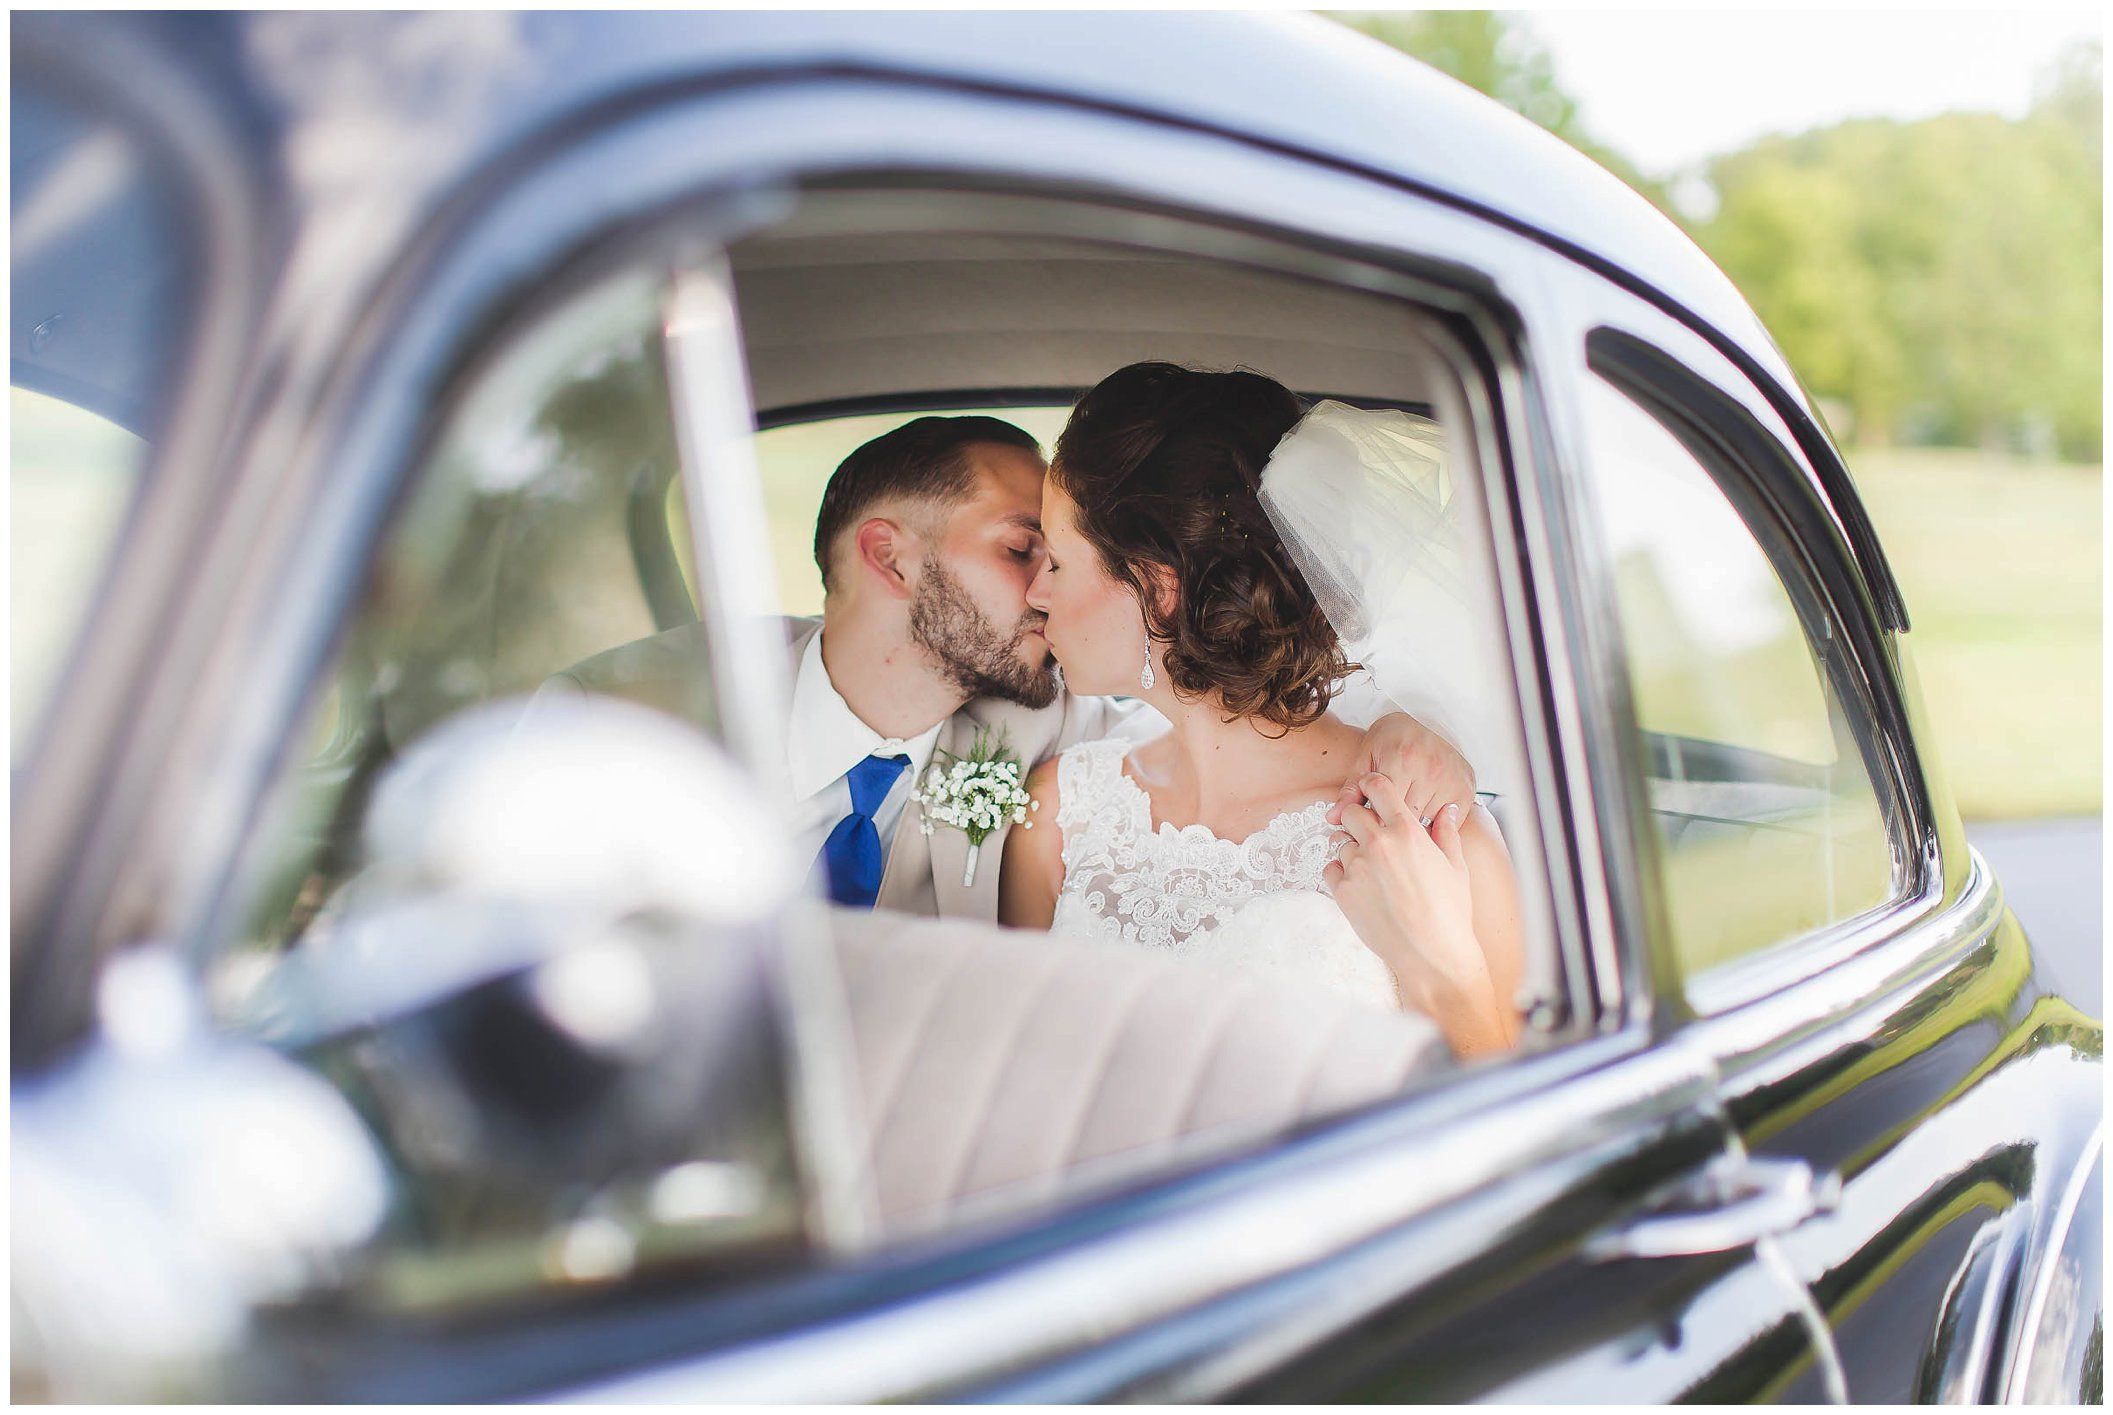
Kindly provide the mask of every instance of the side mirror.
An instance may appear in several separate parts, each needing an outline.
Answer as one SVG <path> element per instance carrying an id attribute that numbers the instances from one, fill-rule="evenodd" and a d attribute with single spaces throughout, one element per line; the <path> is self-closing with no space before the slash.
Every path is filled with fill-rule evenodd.
<path id="1" fill-rule="evenodd" d="M 808 1179 L 795 1137 L 779 937 L 804 872 L 776 809 L 712 741 L 686 723 L 613 698 L 566 697 L 484 705 L 443 723 L 391 766 L 377 787 L 363 830 L 365 865 L 243 1008 L 254 1033 L 332 1075 L 376 1131 L 400 1175 L 400 1209 L 366 1276 L 365 1296 L 392 1310 L 456 1308 L 619 1279 L 640 1267 L 805 1245 Z"/>
<path id="2" fill-rule="evenodd" d="M 622 702 L 582 699 L 480 706 L 429 733 L 383 775 L 364 826 L 364 863 L 288 954 L 266 962 L 215 1029 L 196 978 L 166 945 L 132 950 L 104 974 L 99 1032 L 66 1064 L 12 1088 L 16 1248 L 11 1271 L 16 1390 L 63 1400 L 303 1399 L 336 1331 L 354 1340 L 368 1320 L 481 1313 L 678 1267 L 769 1264 L 806 1251 L 824 1213 L 811 1142 L 830 1152 L 810 1066 L 795 1098 L 782 974 L 801 864 L 768 803 L 710 740 L 686 724 Z"/>

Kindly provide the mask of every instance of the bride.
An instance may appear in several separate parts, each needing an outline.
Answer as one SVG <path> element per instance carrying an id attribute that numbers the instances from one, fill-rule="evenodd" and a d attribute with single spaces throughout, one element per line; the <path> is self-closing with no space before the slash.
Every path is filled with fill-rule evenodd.
<path id="1" fill-rule="evenodd" d="M 1259 498 L 1265 471 L 1303 418 L 1291 391 L 1260 374 L 1203 372 L 1145 362 L 1112 373 L 1078 403 L 1056 445 L 1041 508 L 1047 560 L 1028 592 L 1072 692 L 1139 696 L 1167 717 L 1171 730 L 1141 744 L 1120 738 L 1077 745 L 1037 768 L 1027 782 L 1040 828 L 1008 832 L 999 886 L 1002 922 L 1113 939 L 1293 978 L 1431 1017 L 1461 1059 L 1509 1048 L 1518 1032 L 1512 998 L 1522 973 L 1521 923 L 1508 855 L 1487 811 L 1449 806 L 1425 827 L 1392 780 L 1376 773 L 1342 785 L 1362 734 L 1327 711 L 1349 662 L 1333 627 Z"/>

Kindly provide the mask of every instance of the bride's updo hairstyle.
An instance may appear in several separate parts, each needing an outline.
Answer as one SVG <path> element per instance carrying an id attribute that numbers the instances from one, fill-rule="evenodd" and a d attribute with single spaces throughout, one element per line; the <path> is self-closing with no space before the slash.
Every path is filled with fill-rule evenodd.
<path id="1" fill-rule="evenodd" d="M 1140 601 L 1150 635 L 1165 645 L 1163 661 L 1172 686 L 1185 697 L 1214 695 L 1235 715 L 1257 717 L 1288 730 L 1317 721 L 1349 667 L 1336 635 L 1256 498 L 1261 474 L 1272 450 L 1303 414 L 1295 394 L 1270 378 L 1251 372 L 1202 372 L 1158 361 L 1125 366 L 1100 382 L 1076 405 L 1057 442 L 1049 475 L 1077 507 L 1078 525 L 1110 574 L 1128 583 Z M 1169 566 L 1180 589 L 1171 613 L 1160 614 L 1149 576 L 1152 565 Z"/>

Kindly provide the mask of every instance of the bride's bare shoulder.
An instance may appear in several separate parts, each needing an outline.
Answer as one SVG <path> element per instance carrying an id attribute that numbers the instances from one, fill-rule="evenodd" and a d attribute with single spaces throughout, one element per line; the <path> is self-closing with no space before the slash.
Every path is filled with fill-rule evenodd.
<path id="1" fill-rule="evenodd" d="M 1317 721 L 1304 730 L 1317 745 L 1333 753 L 1353 750 L 1361 744 L 1366 734 L 1365 730 L 1354 726 L 1331 713 L 1324 713 Z"/>
<path id="2" fill-rule="evenodd" d="M 1301 745 L 1306 748 L 1319 780 L 1333 774 L 1337 785 L 1349 775 L 1352 763 L 1359 759 L 1366 733 L 1329 713 L 1300 732 Z"/>

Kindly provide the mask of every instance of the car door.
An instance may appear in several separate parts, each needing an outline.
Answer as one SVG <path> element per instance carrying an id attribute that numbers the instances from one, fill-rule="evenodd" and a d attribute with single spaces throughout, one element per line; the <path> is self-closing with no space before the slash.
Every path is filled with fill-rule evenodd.
<path id="1" fill-rule="evenodd" d="M 1587 422 L 1654 492 L 1655 508 L 1606 496 L 1615 469 L 1595 467 L 1605 534 L 1662 578 L 1648 593 L 1633 574 L 1617 596 L 1653 810 L 1652 844 L 1669 918 L 1670 966 L 1695 1017 L 1691 1031 L 1722 1072 L 1726 1107 L 1751 1154 L 1805 1164 L 1842 1182 L 1840 1207 L 1781 1236 L 1780 1253 L 1825 1310 L 1852 1400 L 1993 1399 L 2007 1356 L 1983 1272 L 2017 1262 L 2040 1215 L 2056 1212 L 2095 1130 L 2097 1026 L 2035 981 L 2028 945 L 1984 865 L 1969 854 L 1933 763 L 1912 677 L 1911 635 L 1892 633 L 1846 531 L 1863 521 L 1851 488 L 1822 493 L 1805 457 L 1755 385 L 1687 331 L 1626 301 L 1604 300 L 1585 345 Z M 1688 640 L 1654 594 L 1715 630 Z M 1662 517 L 1674 503 L 1687 507 L 1684 525 Z M 1701 680 L 1729 692 L 1697 696 Z"/>

